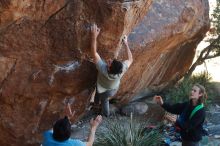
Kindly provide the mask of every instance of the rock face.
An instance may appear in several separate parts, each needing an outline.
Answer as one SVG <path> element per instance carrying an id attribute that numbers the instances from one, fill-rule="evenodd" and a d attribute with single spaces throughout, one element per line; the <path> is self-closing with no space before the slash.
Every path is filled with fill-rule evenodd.
<path id="1" fill-rule="evenodd" d="M 130 103 L 127 105 L 121 108 L 121 113 L 127 116 L 130 116 L 131 112 L 132 113 L 135 115 L 142 115 L 146 113 L 148 109 L 148 105 L 146 103 L 142 102 L 134 102 Z"/>
<path id="2" fill-rule="evenodd" d="M 95 84 L 97 72 L 91 59 L 90 50 L 90 38 L 89 27 L 91 23 L 96 22 L 101 29 L 101 33 L 98 39 L 98 50 L 101 56 L 105 59 L 116 57 L 123 60 L 126 55 L 124 50 L 121 46 L 121 39 L 123 35 L 128 34 L 132 31 L 129 37 L 132 52 L 134 56 L 134 62 L 129 70 L 123 78 L 119 92 L 116 96 L 121 99 L 121 102 L 127 102 L 133 97 L 143 95 L 148 88 L 161 89 L 174 80 L 178 76 L 182 76 L 187 70 L 192 62 L 194 55 L 196 46 L 203 37 L 209 26 L 208 10 L 208 0 L 177 0 L 173 1 L 159 0 L 154 1 L 148 0 L 58 0 L 55 2 L 52 0 L 33 1 L 27 0 L 0 0 L 0 110 L 0 145 L 39 145 L 42 139 L 41 136 L 42 131 L 50 128 L 52 123 L 61 116 L 64 98 L 71 98 L 73 101 L 72 107 L 76 113 L 76 120 L 82 115 L 88 102 L 91 89 Z"/>
<path id="3" fill-rule="evenodd" d="M 53 122 L 58 119 L 62 111 L 64 98 L 70 98 L 74 101 L 72 106 L 76 113 L 76 121 L 83 113 L 89 100 L 90 90 L 96 82 L 96 69 L 91 59 L 90 50 L 90 24 L 96 22 L 101 29 L 101 33 L 98 40 L 100 54 L 106 59 L 117 56 L 122 36 L 129 33 L 134 27 L 146 14 L 151 4 L 151 0 L 142 0 L 138 1 L 130 0 L 59 0 L 54 1 L 52 0 L 12 0 L 0 0 L 0 107 L 1 111 L 0 122 L 0 145 L 31 145 L 38 144 L 42 141 L 41 135 L 42 131 L 51 128 Z"/>
<path id="4" fill-rule="evenodd" d="M 184 75 L 191 65 L 194 57 L 196 48 L 198 44 L 203 38 L 209 27 L 209 17 L 208 13 L 209 9 L 209 5 L 207 0 L 177 0 L 175 1 L 155 0 L 151 6 L 147 14 L 141 22 L 134 28 L 129 37 L 132 50 L 134 54 L 134 62 L 122 81 L 120 90 L 119 90 L 117 98 L 118 98 L 125 102 L 135 98 L 142 97 L 150 92 L 151 89 L 159 91 L 168 85 L 173 83 Z"/>

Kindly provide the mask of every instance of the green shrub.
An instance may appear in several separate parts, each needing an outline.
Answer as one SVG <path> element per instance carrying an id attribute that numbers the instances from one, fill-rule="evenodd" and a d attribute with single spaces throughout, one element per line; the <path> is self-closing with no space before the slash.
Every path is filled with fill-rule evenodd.
<path id="1" fill-rule="evenodd" d="M 170 88 L 169 89 L 165 91 L 165 96 L 168 101 L 174 103 L 187 101 L 192 87 L 195 83 L 198 83 L 202 85 L 206 88 L 207 96 L 208 94 L 208 99 L 206 102 L 207 104 L 211 102 L 212 98 L 216 96 L 216 94 L 213 90 L 213 84 L 211 83 L 211 79 L 210 75 L 206 72 L 202 72 L 197 74 L 196 74 L 191 77 L 187 79 L 180 80 L 174 87 Z"/>
<path id="2" fill-rule="evenodd" d="M 105 128 L 101 129 L 97 132 L 97 138 L 95 144 L 94 142 L 94 146 L 156 146 L 160 144 L 161 142 L 161 136 L 158 130 L 152 130 L 143 132 L 144 126 L 145 128 L 146 124 L 145 122 L 145 126 L 139 122 L 135 121 L 131 118 L 130 121 L 127 119 L 121 120 L 123 119 L 117 119 L 116 117 L 116 120 L 107 120 Z"/>

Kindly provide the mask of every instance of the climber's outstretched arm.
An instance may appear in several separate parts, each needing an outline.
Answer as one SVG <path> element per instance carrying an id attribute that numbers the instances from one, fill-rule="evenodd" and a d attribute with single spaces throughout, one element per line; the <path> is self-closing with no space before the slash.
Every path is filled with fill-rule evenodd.
<path id="1" fill-rule="evenodd" d="M 97 38 L 100 32 L 100 29 L 96 26 L 98 25 L 94 24 L 91 26 L 91 49 L 94 60 L 94 62 L 96 65 L 101 58 L 97 52 Z"/>
<path id="2" fill-rule="evenodd" d="M 133 60 L 133 57 L 128 44 L 127 37 L 128 36 L 124 36 L 122 40 L 126 48 L 127 56 L 128 59 L 126 60 L 125 61 L 128 67 L 132 64 Z"/>

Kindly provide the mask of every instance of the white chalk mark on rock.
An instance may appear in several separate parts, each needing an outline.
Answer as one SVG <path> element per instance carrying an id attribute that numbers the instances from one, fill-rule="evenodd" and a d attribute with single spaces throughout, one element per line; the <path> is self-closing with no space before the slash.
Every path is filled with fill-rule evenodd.
<path id="1" fill-rule="evenodd" d="M 55 77 L 54 77 L 57 72 L 62 71 L 66 71 L 64 72 L 68 73 L 75 70 L 76 69 L 80 66 L 80 63 L 77 61 L 73 61 L 69 62 L 67 64 L 59 65 L 54 65 L 55 68 L 54 69 L 53 73 L 51 75 L 49 83 L 51 86 L 53 82 Z"/>

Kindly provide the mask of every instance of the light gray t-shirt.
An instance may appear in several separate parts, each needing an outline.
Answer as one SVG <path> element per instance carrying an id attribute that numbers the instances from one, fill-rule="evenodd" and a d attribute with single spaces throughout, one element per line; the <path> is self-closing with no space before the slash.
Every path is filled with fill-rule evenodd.
<path id="1" fill-rule="evenodd" d="M 123 69 L 121 74 L 109 74 L 108 71 L 108 66 L 106 62 L 104 60 L 100 59 L 96 65 L 96 67 L 98 71 L 97 83 L 97 87 L 98 93 L 102 93 L 108 90 L 112 90 L 116 89 L 116 91 L 119 87 L 120 83 L 121 76 L 122 77 L 127 70 L 128 68 L 128 64 L 127 66 L 126 62 L 122 62 L 123 66 Z"/>

